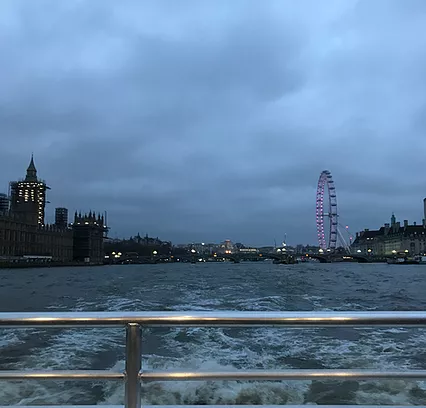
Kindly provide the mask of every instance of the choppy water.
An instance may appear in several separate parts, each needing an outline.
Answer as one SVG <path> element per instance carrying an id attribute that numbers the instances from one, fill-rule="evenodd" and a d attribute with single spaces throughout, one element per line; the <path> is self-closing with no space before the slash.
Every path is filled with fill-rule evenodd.
<path id="1" fill-rule="evenodd" d="M 60 311 L 239 310 L 283 311 L 288 310 L 426 310 L 426 266 L 405 266 L 338 264 L 275 265 L 267 263 L 215 264 L 199 264 L 110 266 L 95 268 L 61 268 L 0 271 L 0 311 Z M 426 369 L 426 337 L 423 329 L 370 329 L 334 328 L 310 330 L 271 328 L 241 329 L 192 328 L 186 329 L 160 329 L 144 330 L 143 358 L 145 367 L 179 370 L 321 368 Z M 341 382 L 301 381 L 271 382 L 182 382 L 150 383 L 143 386 L 143 404 L 405 404 L 420 405 L 426 403 L 426 382 L 392 381 Z M 120 330 L 87 329 L 59 330 L 22 329 L 0 331 L 0 369 L 124 369 L 124 332 Z M 121 404 L 123 400 L 123 386 L 117 383 L 25 382 L 8 383 L 0 382 L 0 404 Z"/>

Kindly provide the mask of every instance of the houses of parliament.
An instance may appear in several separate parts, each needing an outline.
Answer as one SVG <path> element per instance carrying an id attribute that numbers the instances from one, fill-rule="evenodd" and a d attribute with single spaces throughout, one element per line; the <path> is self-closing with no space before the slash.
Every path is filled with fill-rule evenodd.
<path id="1" fill-rule="evenodd" d="M 18 261 L 24 259 L 46 259 L 58 263 L 64 263 L 79 262 L 89 264 L 102 264 L 104 259 L 103 242 L 107 230 L 104 217 L 91 212 L 87 214 L 74 214 L 74 219 L 72 223 L 68 223 L 68 210 L 64 208 L 55 208 L 55 224 L 45 224 L 46 193 L 50 189 L 44 181 L 38 178 L 33 156 L 31 160 L 24 179 L 11 182 L 9 196 L 5 194 L 0 194 L 0 261 Z"/>

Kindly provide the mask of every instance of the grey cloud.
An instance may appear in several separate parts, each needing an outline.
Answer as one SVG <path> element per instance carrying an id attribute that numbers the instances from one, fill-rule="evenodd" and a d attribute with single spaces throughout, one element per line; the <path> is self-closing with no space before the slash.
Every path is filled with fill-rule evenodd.
<path id="1" fill-rule="evenodd" d="M 257 244 L 270 243 L 287 233 L 291 243 L 315 241 L 314 217 L 315 191 L 319 173 L 329 167 L 336 181 L 341 219 L 354 230 L 381 225 L 394 210 L 400 218 L 421 219 L 421 202 L 424 192 L 422 149 L 426 148 L 424 110 L 426 105 L 424 52 L 426 19 L 424 1 L 298 1 L 128 1 L 45 2 L 3 1 L 0 19 L 0 52 L 6 62 L 0 66 L 0 164 L 0 187 L 23 175 L 32 150 L 41 176 L 49 182 L 51 207 L 61 204 L 73 209 L 107 210 L 114 234 L 126 236 L 140 231 L 179 241 L 232 239 Z"/>

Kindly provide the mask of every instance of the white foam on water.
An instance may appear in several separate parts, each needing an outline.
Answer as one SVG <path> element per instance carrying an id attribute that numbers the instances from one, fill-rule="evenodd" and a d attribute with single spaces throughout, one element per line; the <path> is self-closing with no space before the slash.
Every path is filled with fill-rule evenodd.
<path id="1" fill-rule="evenodd" d="M 78 369 L 87 369 L 91 367 L 93 358 L 97 353 L 110 349 L 124 348 L 124 330 L 114 329 L 108 330 L 108 335 L 104 329 L 71 329 L 65 330 L 49 339 L 50 346 L 33 349 L 18 361 L 14 363 L 11 369 L 18 370 L 33 370 L 38 369 L 55 370 Z M 0 401 L 5 404 L 35 405 L 48 404 L 67 404 L 71 403 L 78 404 L 88 403 L 88 389 L 72 382 L 43 381 L 39 382 L 2 382 L 0 388 Z M 105 383 L 100 383 L 103 388 Z"/>
<path id="2" fill-rule="evenodd" d="M 321 296 L 311 295 L 306 294 L 300 296 L 305 300 L 310 301 L 314 309 L 320 309 L 322 305 L 323 297 Z M 323 307 L 322 310 L 324 310 Z"/>
<path id="3" fill-rule="evenodd" d="M 309 388 L 309 382 L 258 382 L 224 381 L 199 381 L 177 382 L 151 382 L 142 385 L 142 404 L 148 405 L 202 404 L 278 404 L 303 404 L 304 395 Z M 221 365 L 215 362 L 192 359 L 165 363 L 162 370 L 221 371 L 234 371 L 235 367 L 228 365 Z M 123 388 L 115 384 L 111 383 L 106 386 L 108 397 L 102 404 L 123 404 Z M 157 369 L 158 359 L 153 366 L 150 365 L 151 357 L 143 363 L 147 369 Z M 114 369 L 122 370 L 124 366 L 124 362 L 119 362 Z"/>
<path id="4" fill-rule="evenodd" d="M 172 356 L 144 355 L 144 367 L 159 370 L 224 371 L 242 369 L 290 369 L 295 362 L 285 363 L 295 359 L 307 365 L 316 363 L 327 368 L 364 368 L 388 370 L 413 369 L 415 352 L 426 348 L 426 336 L 424 331 L 408 329 L 355 330 L 350 338 L 333 337 L 324 329 L 297 329 L 259 328 L 246 330 L 213 328 L 173 328 L 159 338 L 163 347 L 171 352 Z M 212 382 L 155 382 L 144 384 L 142 402 L 148 404 L 290 404 L 316 403 L 318 396 L 310 394 L 312 381 L 256 382 L 226 381 Z M 56 369 L 89 368 L 97 353 L 124 348 L 124 330 L 85 329 L 81 330 L 66 330 L 52 336 L 47 347 L 35 349 L 14 365 L 13 369 Z M 87 403 L 88 391 L 77 384 L 67 383 L 28 382 L 24 383 L 6 383 L 0 385 L 0 402 L 12 404 L 38 405 L 52 403 Z M 361 381 L 353 394 L 352 403 L 365 404 L 415 404 L 426 398 L 426 387 L 423 381 Z M 159 303 L 141 298 L 127 298 L 111 295 L 103 299 L 94 301 L 78 300 L 75 311 L 99 310 L 160 310 L 164 307 Z M 195 290 L 183 295 L 179 305 L 169 305 L 167 310 L 217 310 L 223 302 L 217 298 L 212 298 L 202 290 Z M 251 299 L 237 299 L 233 296 L 227 296 L 237 310 L 277 310 L 285 301 L 279 296 L 255 296 Z M 97 402 L 103 404 L 122 404 L 124 392 L 123 384 L 106 382 L 102 384 L 103 399 Z M 31 332 L 24 329 L 23 333 L 6 331 L 0 342 L 0 348 L 22 343 Z M 300 295 L 316 309 L 325 310 L 322 296 Z M 340 310 L 362 307 L 354 302 L 342 305 Z M 111 369 L 120 371 L 124 369 L 124 361 L 120 359 Z M 154 329 L 144 331 L 144 337 L 157 336 Z M 405 336 L 402 341 L 397 336 Z"/>
<path id="5" fill-rule="evenodd" d="M 41 333 L 48 334 L 47 346 L 34 348 L 23 354 L 9 369 L 20 370 L 44 370 L 90 369 L 93 359 L 97 353 L 107 350 L 124 348 L 124 341 L 125 337 L 124 330 L 114 329 L 81 328 L 61 330 L 58 334 L 56 329 L 49 337 L 49 329 L 34 329 L 4 330 L 6 337 L 2 338 L 6 346 L 25 343 L 25 339 L 32 335 L 36 336 Z M 39 382 L 30 381 L 26 382 L 0 382 L 0 400 L 3 404 L 16 405 L 71 404 L 87 404 L 89 394 L 86 382 L 85 386 L 72 382 L 44 381 Z M 86 310 L 99 306 L 99 304 L 81 299 L 76 306 L 75 311 Z M 59 309 L 55 304 L 52 309 Z M 127 301 L 123 301 L 123 305 L 127 305 Z M 105 383 L 100 383 L 103 388 Z"/>
<path id="6" fill-rule="evenodd" d="M 27 333 L 30 331 L 25 329 L 25 333 L 23 330 L 19 331 L 15 330 L 5 329 L 4 330 L 0 330 L 0 349 L 6 347 L 8 347 L 14 345 L 18 345 L 24 343 L 24 341 L 22 337 Z"/>
<path id="7" fill-rule="evenodd" d="M 17 383 L 19 382 L 0 382 L 0 401 L 5 405 L 38 405 L 51 403 L 53 401 L 61 403 L 65 403 L 68 399 L 72 397 L 70 393 L 71 390 L 67 389 L 60 391 L 59 389 L 53 390 L 52 387 L 46 387 L 46 385 L 41 383 L 27 382 Z"/>
<path id="8" fill-rule="evenodd" d="M 44 368 L 61 369 L 65 369 L 70 367 L 82 369 L 87 369 L 90 365 L 95 353 L 122 346 L 124 349 L 124 331 L 119 329 L 108 329 L 107 331 L 102 329 L 69 329 L 54 337 L 53 344 L 47 348 L 39 349 L 29 356 L 26 360 L 20 363 L 26 366 L 33 366 L 36 364 Z"/>
<path id="9" fill-rule="evenodd" d="M 355 396 L 355 403 L 359 405 L 363 405 L 367 404 L 372 405 L 424 405 L 424 399 L 426 394 L 422 388 L 422 382 L 395 380 L 386 380 L 380 381 L 364 382 L 360 383 L 360 387 Z"/>

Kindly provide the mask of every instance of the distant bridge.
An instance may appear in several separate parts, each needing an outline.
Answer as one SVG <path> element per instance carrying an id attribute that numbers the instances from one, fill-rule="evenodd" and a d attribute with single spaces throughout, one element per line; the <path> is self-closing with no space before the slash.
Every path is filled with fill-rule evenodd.
<path id="1" fill-rule="evenodd" d="M 357 253 L 358 254 L 346 253 L 328 253 L 326 254 L 309 254 L 307 258 L 317 259 L 321 263 L 346 262 L 370 263 L 371 262 L 386 262 L 386 257 L 384 256 L 365 255 Z"/>
<path id="2" fill-rule="evenodd" d="M 128 256 L 124 255 L 118 259 L 106 263 L 131 264 L 153 264 L 167 262 L 185 262 L 189 263 L 204 262 L 218 262 L 226 260 L 236 263 L 243 261 L 262 261 L 266 259 L 273 259 L 275 262 L 285 264 L 295 264 L 298 257 L 317 260 L 321 263 L 354 262 L 360 263 L 381 262 L 386 262 L 386 257 L 360 254 L 344 253 L 339 253 L 333 252 L 329 253 L 307 254 L 295 254 L 283 252 L 253 253 L 239 252 L 241 253 L 215 254 L 204 254 L 192 253 L 177 255 Z"/>
<path id="3" fill-rule="evenodd" d="M 266 259 L 272 259 L 284 264 L 291 264 L 296 263 L 296 257 L 291 254 L 271 252 L 272 253 L 247 253 L 209 254 L 190 253 L 179 255 L 163 255 L 141 256 L 126 256 L 126 254 L 108 263 L 131 264 L 145 264 L 150 263 L 152 264 L 166 262 L 189 262 L 193 263 L 202 261 L 215 262 L 226 260 L 236 263 L 243 261 L 262 261 Z"/>
<path id="4" fill-rule="evenodd" d="M 218 255 L 218 256 L 235 262 L 239 262 L 243 260 L 252 261 L 260 261 L 266 259 L 272 259 L 284 263 L 295 263 L 295 256 L 291 254 L 287 253 L 278 253 L 274 252 L 264 253 L 251 253 L 239 252 L 241 253 L 226 254 L 222 255 Z"/>
<path id="5" fill-rule="evenodd" d="M 209 261 L 213 261 L 227 260 L 236 263 L 243 261 L 262 261 L 266 259 L 272 259 L 281 263 L 295 263 L 295 257 L 291 254 L 271 252 L 267 253 L 256 253 L 236 252 L 238 253 L 214 254 L 215 255 L 207 254 L 190 254 L 183 256 L 179 256 L 180 260 L 184 260 L 185 261 L 189 260 L 193 262 L 198 260 Z"/>

